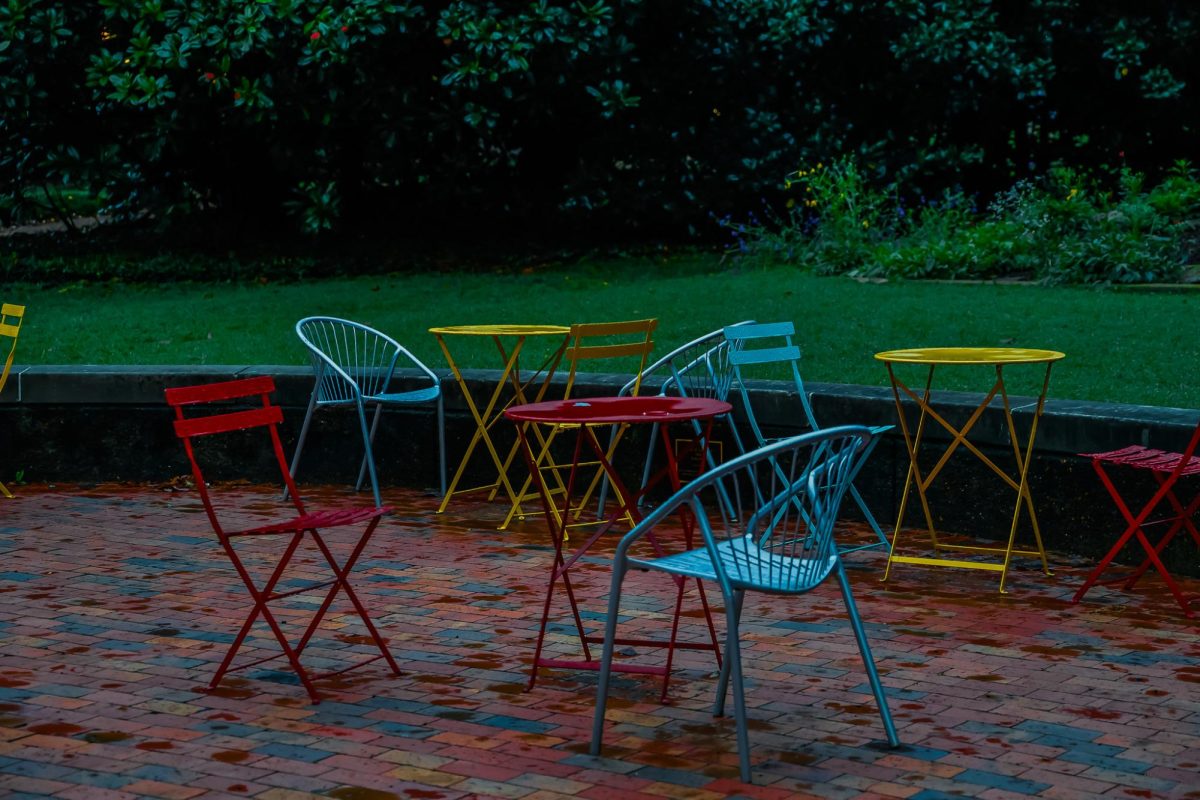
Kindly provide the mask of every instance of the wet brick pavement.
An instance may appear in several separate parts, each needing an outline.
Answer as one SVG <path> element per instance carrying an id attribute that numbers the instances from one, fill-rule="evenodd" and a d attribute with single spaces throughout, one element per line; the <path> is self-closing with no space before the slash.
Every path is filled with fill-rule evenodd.
<path id="1" fill-rule="evenodd" d="M 463 502 L 437 517 L 434 498 L 415 492 L 388 492 L 398 511 L 383 523 L 353 578 L 404 672 L 392 677 L 381 661 L 319 684 L 329 698 L 315 706 L 279 660 L 236 673 L 210 694 L 204 688 L 248 608 L 248 597 L 207 526 L 196 493 L 166 486 L 16 486 L 17 498 L 0 504 L 0 793 L 8 797 L 114 798 L 327 797 L 354 800 L 401 798 L 914 798 L 1200 798 L 1200 623 L 1186 619 L 1150 576 L 1136 594 L 1096 587 L 1078 607 L 1067 604 L 1087 565 L 1058 562 L 1052 579 L 1026 564 L 1011 577 L 1009 596 L 996 593 L 997 574 L 901 567 L 887 586 L 879 583 L 885 554 L 866 550 L 846 559 L 904 747 L 887 749 L 834 582 L 804 598 L 749 597 L 743 623 L 755 786 L 739 782 L 731 721 L 710 716 L 714 669 L 711 653 L 682 652 L 667 705 L 660 705 L 654 677 L 624 675 L 615 680 L 603 759 L 586 755 L 596 673 L 544 669 L 533 692 L 524 691 L 551 552 L 539 519 L 500 533 L 501 506 Z M 322 669 L 371 654 L 356 618 L 335 612 L 305 653 L 305 662 Z M 671 595 L 654 575 L 635 573 L 622 632 L 661 629 Z M 589 624 L 597 624 L 607 586 L 608 539 L 578 566 L 577 580 Z M 228 490 L 248 517 L 265 514 L 277 503 L 273 487 L 237 486 Z M 576 656 L 577 644 L 559 614 L 548 646 L 564 657 Z M 293 629 L 315 605 L 310 595 L 281 604 Z M 275 652 L 262 624 L 251 634 L 245 660 Z M 309 498 L 316 504 L 363 502 L 339 490 L 322 489 Z M 317 576 L 316 561 L 308 552 L 293 579 Z M 685 635 L 700 638 L 695 612 L 688 612 Z"/>

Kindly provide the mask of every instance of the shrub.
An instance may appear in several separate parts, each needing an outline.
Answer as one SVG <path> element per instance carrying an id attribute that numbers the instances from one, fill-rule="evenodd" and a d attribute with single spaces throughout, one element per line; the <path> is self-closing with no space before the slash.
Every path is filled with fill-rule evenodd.
<path id="1" fill-rule="evenodd" d="M 1054 167 L 1042 181 L 1021 180 L 997 196 L 983 213 L 962 192 L 951 190 L 931 202 L 921 195 L 915 204 L 905 203 L 903 188 L 894 185 L 881 189 L 864 182 L 853 159 L 845 158 L 826 168 L 803 169 L 789 176 L 788 187 L 794 194 L 788 217 L 771 225 L 741 226 L 736 249 L 739 254 L 799 264 L 819 274 L 847 274 L 866 277 L 990 279 L 1018 277 L 1052 283 L 1140 283 L 1180 279 L 1190 251 L 1183 233 L 1200 213 L 1196 182 L 1187 162 L 1178 163 L 1168 178 L 1150 190 L 1145 190 L 1143 175 L 1125 167 L 1114 175 L 1115 190 L 1105 191 L 1103 182 L 1080 170 Z"/>
<path id="2" fill-rule="evenodd" d="M 1127 4 L 1118 0 L 1024 0 L 1004 4 L 961 0 L 536 0 L 511 4 L 490 0 L 212 0 L 102 0 L 98 3 L 5 0 L 0 18 L 0 222 L 71 212 L 56 199 L 58 188 L 87 190 L 110 214 L 147 215 L 163 222 L 202 211 L 219 215 L 225 227 L 248 238 L 275 224 L 328 234 L 342 228 L 425 231 L 450 223 L 468 232 L 565 230 L 628 237 L 701 230 L 704 213 L 746 215 L 791 163 L 827 161 L 830 153 L 852 154 L 868 179 L 916 187 L 932 197 L 957 184 L 987 195 L 1060 160 L 1096 167 L 1128 152 L 1128 164 L 1157 173 L 1159 152 L 1183 152 L 1192 142 L 1198 95 L 1187 77 L 1200 35 L 1200 5 L 1186 3 Z M 835 258 L 848 267 L 873 245 L 870 234 Z"/>

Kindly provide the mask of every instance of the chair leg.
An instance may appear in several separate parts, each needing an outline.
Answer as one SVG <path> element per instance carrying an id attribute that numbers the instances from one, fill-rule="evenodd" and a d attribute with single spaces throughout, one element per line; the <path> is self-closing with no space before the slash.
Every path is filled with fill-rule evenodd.
<path id="1" fill-rule="evenodd" d="M 382 507 L 375 465 L 372 450 L 372 440 L 375 427 L 378 422 L 382 404 L 377 404 L 373 423 L 369 431 L 366 423 L 365 410 L 360 399 L 357 406 L 361 432 L 363 436 L 365 453 L 363 465 L 360 469 L 359 477 L 355 487 L 356 492 L 361 488 L 363 477 L 363 466 L 369 472 L 376 508 Z"/>
<path id="2" fill-rule="evenodd" d="M 880 440 L 875 436 L 858 457 L 857 462 L 849 479 L 850 481 L 849 492 L 878 539 L 878 543 L 852 548 L 852 550 L 859 550 L 877 546 L 888 547 L 890 543 L 888 538 L 879 525 L 874 515 L 868 507 L 853 482 L 865 464 Z M 888 429 L 889 427 L 873 428 L 873 433 L 879 433 Z"/>
<path id="3" fill-rule="evenodd" d="M 306 437 L 310 427 L 317 403 L 317 393 L 315 389 L 310 399 L 309 403 L 296 446 L 292 461 L 289 469 L 294 481 L 296 474 Z M 288 490 L 285 485 L 283 495 L 283 499 L 288 500 Z"/>
<path id="4" fill-rule="evenodd" d="M 382 404 L 376 404 L 375 411 L 372 417 L 372 421 L 367 436 L 367 444 L 369 449 L 373 442 L 377 429 L 382 409 Z M 367 456 L 365 453 L 363 459 L 360 465 L 360 469 L 356 480 L 355 491 L 360 490 L 367 471 Z"/>
<path id="5" fill-rule="evenodd" d="M 741 661 L 738 623 L 741 610 L 727 607 L 727 624 L 728 630 L 725 663 L 732 678 L 734 701 L 736 736 L 739 759 L 741 780 L 746 783 L 752 783 L 747 717 L 744 696 L 744 685 Z"/>
<path id="6" fill-rule="evenodd" d="M 438 432 L 440 497 L 445 497 L 447 490 L 447 477 L 445 435 L 444 406 L 443 396 L 439 393 L 437 400 L 437 418 Z"/>
<path id="7" fill-rule="evenodd" d="M 713 716 L 724 716 L 724 706 L 728 689 L 728 685 L 730 674 L 730 659 L 727 641 L 727 651 L 722 662 L 718 680 L 716 696 L 713 711 Z M 732 608 L 736 620 L 740 621 L 745 591 L 734 591 L 731 597 L 725 599 L 726 608 Z M 737 624 L 727 629 L 727 638 L 737 638 Z"/>
<path id="8" fill-rule="evenodd" d="M 887 738 L 890 746 L 897 748 L 900 744 L 881 681 L 874 663 L 869 644 L 851 590 L 850 585 L 843 566 L 839 560 L 836 569 L 836 574 L 853 632 L 856 639 L 872 691 L 875 697 Z"/>
<path id="9" fill-rule="evenodd" d="M 620 606 L 620 595 L 627 564 L 624 554 L 618 554 L 614 559 L 613 572 L 606 618 L 600 669 L 599 673 L 591 742 L 589 751 L 592 756 L 599 756 L 601 751 L 606 706 L 612 669 L 612 660 L 615 648 L 616 629 Z"/>
<path id="10" fill-rule="evenodd" d="M 849 492 L 868 524 L 872 529 L 878 540 L 870 543 L 840 550 L 841 554 L 872 548 L 889 546 L 889 540 L 880 527 L 875 517 L 860 494 L 852 483 L 849 487 Z"/>

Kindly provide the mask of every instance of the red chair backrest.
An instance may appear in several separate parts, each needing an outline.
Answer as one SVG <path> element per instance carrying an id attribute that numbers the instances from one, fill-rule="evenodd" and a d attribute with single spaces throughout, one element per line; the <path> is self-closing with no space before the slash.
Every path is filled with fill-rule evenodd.
<path id="1" fill-rule="evenodd" d="M 276 387 L 270 375 L 250 378 L 185 387 L 165 389 L 166 402 L 177 411 L 174 426 L 177 436 L 183 441 L 196 484 L 210 521 L 218 534 L 224 535 L 213 506 L 206 482 L 193 447 L 192 438 L 203 436 L 265 427 L 269 433 L 277 463 L 293 504 L 301 515 L 305 511 L 287 465 L 277 427 L 283 419 L 281 409 L 271 402 L 270 395 Z M 197 416 L 185 417 L 184 409 L 247 398 L 258 397 L 262 406 L 246 410 L 222 411 Z"/>

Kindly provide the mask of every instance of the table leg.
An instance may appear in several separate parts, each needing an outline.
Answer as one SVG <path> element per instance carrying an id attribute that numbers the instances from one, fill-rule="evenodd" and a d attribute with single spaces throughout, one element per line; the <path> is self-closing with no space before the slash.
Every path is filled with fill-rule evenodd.
<path id="1" fill-rule="evenodd" d="M 1034 443 L 1048 388 L 1051 366 L 1048 362 L 1042 390 L 1035 408 L 1030 430 L 1023 455 L 1021 449 L 1006 389 L 1003 382 L 1002 365 L 996 365 L 997 381 L 1002 395 L 1005 417 L 1015 458 L 1019 471 L 1018 493 L 1006 548 L 1004 566 L 1001 576 L 999 591 L 1003 594 L 1007 592 L 1005 585 L 1011 560 L 1022 504 L 1026 506 L 1044 574 L 1053 575 L 1049 568 L 1028 483 L 1028 470 L 1031 463 Z"/>
<path id="2" fill-rule="evenodd" d="M 513 392 L 513 396 L 504 407 L 542 401 L 565 350 L 567 339 L 553 352 L 549 355 L 528 380 L 522 380 L 519 357 L 525 338 L 519 338 L 515 349 L 511 355 L 506 352 L 503 341 L 500 336 L 494 336 L 493 341 L 503 361 L 507 363 L 511 361 L 514 365 L 508 376 Z M 502 463 L 499 467 L 500 474 L 507 476 L 509 468 L 516 456 L 520 445 L 519 441 L 514 441 Z M 526 395 L 526 388 L 535 382 L 539 374 L 543 376 L 533 399 L 529 400 Z M 510 504 L 519 502 L 517 494 L 508 483 L 506 487 Z M 533 430 L 540 444 L 544 447 L 545 441 L 538 426 L 534 426 Z M 493 489 L 488 499 L 493 500 L 499 488 L 499 483 Z M 492 420 L 498 419 L 500 415 L 496 414 Z M 504 383 L 504 375 L 499 383 Z M 528 423 L 524 429 L 529 430 Z"/>
<path id="3" fill-rule="evenodd" d="M 901 386 L 909 396 L 916 396 L 900 380 L 895 374 L 892 365 L 888 362 L 887 367 L 891 384 L 899 422 L 909 458 L 908 466 L 898 514 L 882 581 L 886 582 L 890 576 L 890 572 L 894 559 L 911 490 L 915 481 L 919 492 L 930 536 L 935 549 L 937 545 L 936 533 L 922 487 L 923 483 L 917 456 L 924 433 L 933 375 L 933 365 L 929 367 L 926 383 L 922 398 L 918 402 L 920 413 L 915 436 L 910 431 L 900 393 Z"/>

